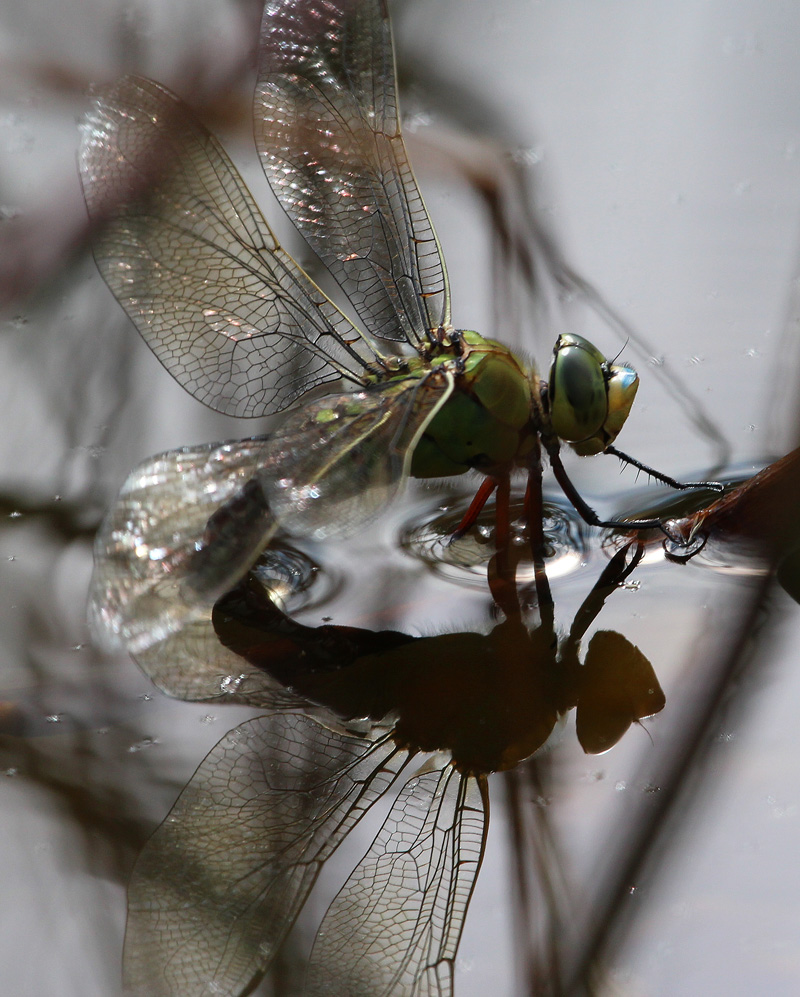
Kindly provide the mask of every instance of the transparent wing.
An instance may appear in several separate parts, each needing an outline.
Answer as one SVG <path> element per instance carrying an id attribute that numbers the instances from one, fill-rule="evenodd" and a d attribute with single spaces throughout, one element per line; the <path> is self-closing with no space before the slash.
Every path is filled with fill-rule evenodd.
<path id="1" fill-rule="evenodd" d="M 179 633 L 175 633 L 135 654 L 137 664 L 156 686 L 167 695 L 186 701 L 248 705 L 263 709 L 299 709 L 306 705 L 304 700 L 290 693 L 262 670 L 249 664 L 240 656 L 223 646 L 216 635 L 210 617 L 189 622 Z"/>
<path id="2" fill-rule="evenodd" d="M 142 651 L 202 615 L 250 566 L 278 527 L 263 493 L 253 480 L 271 453 L 268 437 L 229 443 L 213 443 L 166 452 L 147 459 L 130 474 L 96 536 L 88 618 L 96 641 L 110 650 Z"/>
<path id="3" fill-rule="evenodd" d="M 139 997 L 197 997 L 246 994 L 266 969 L 296 917 L 323 864 L 355 824 L 394 780 L 406 757 L 386 738 L 369 739 L 337 732 L 302 714 L 277 714 L 252 720 L 229 733 L 207 756 L 137 861 L 130 885 L 124 959 L 125 992 Z"/>
<path id="4" fill-rule="evenodd" d="M 453 375 L 439 367 L 420 378 L 379 386 L 363 392 L 329 397 L 291 413 L 271 438 L 275 458 L 262 477 L 263 485 L 276 516 L 287 529 L 318 539 L 333 535 L 346 535 L 359 523 L 391 501 L 408 474 L 413 451 L 425 429 L 453 391 Z"/>
<path id="5" fill-rule="evenodd" d="M 206 615 L 213 604 L 245 574 L 279 527 L 312 536 L 344 535 L 391 502 L 404 483 L 416 442 L 453 389 L 453 376 L 439 368 L 423 376 L 353 394 L 326 396 L 290 413 L 275 435 L 230 443 L 214 443 L 162 453 L 145 461 L 130 474 L 96 537 L 89 617 L 95 639 L 108 649 L 139 653 Z"/>
<path id="6" fill-rule="evenodd" d="M 429 331 L 450 323 L 449 287 L 440 247 L 410 166 L 401 133 L 395 89 L 395 67 L 390 27 L 385 0 L 313 0 L 300 4 L 293 0 L 272 0 L 266 4 L 262 22 L 254 113 L 256 142 L 267 177 L 288 214 L 348 295 L 368 333 L 383 340 L 404 340 L 417 346 Z"/>
<path id="7" fill-rule="evenodd" d="M 234 416 L 258 416 L 283 410 L 309 388 L 344 377 L 359 385 L 379 360 L 379 354 L 280 247 L 222 147 L 174 95 L 151 81 L 129 75 L 98 95 L 81 128 L 80 169 L 88 211 L 99 231 L 93 250 L 104 279 L 164 366 L 194 397 L 213 408 Z"/>
<path id="8" fill-rule="evenodd" d="M 307 992 L 310 997 L 334 994 L 340 997 L 413 997 L 451 997 L 453 990 L 453 968 L 462 927 L 482 859 L 488 823 L 488 798 L 485 781 L 463 776 L 450 765 L 442 771 L 430 771 L 410 781 L 401 792 L 372 847 L 333 902 L 321 926 L 313 950 Z"/>

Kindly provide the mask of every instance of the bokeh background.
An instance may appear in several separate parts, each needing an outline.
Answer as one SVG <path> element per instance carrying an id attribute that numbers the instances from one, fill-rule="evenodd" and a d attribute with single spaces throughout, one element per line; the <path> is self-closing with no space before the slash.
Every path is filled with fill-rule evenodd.
<path id="1" fill-rule="evenodd" d="M 609 356 L 623 350 L 640 370 L 643 386 L 619 446 L 677 477 L 750 473 L 793 446 L 796 437 L 800 194 L 800 7 L 766 0 L 671 2 L 520 0 L 408 0 L 392 4 L 409 148 L 449 265 L 456 324 L 504 339 L 546 362 L 556 334 L 542 302 L 568 275 L 585 277 L 635 334 L 581 317 L 581 326 Z M 76 165 L 77 127 L 89 86 L 132 70 L 154 77 L 188 98 L 225 142 L 270 220 L 286 233 L 252 150 L 249 107 L 260 7 L 256 2 L 66 0 L 56 7 L 38 0 L 0 9 L 0 399 L 0 621 L 3 653 L 0 674 L 0 961 L 8 994 L 102 997 L 118 993 L 126 882 L 133 859 L 206 752 L 248 712 L 168 701 L 127 658 L 106 659 L 91 647 L 84 619 L 93 532 L 129 468 L 156 450 L 263 430 L 209 413 L 174 385 L 140 340 L 94 270 Z M 624 632 L 652 661 L 668 699 L 666 712 L 603 757 L 585 757 L 570 730 L 534 772 L 495 780 L 489 848 L 458 958 L 456 992 L 466 995 L 561 992 L 593 941 L 597 918 L 613 924 L 594 985 L 599 993 L 794 994 L 800 985 L 800 915 L 797 606 L 777 590 L 748 618 L 760 581 L 748 568 L 651 564 L 608 606 L 601 625 Z M 354 541 L 314 552 L 341 582 L 305 619 L 362 622 L 395 598 L 391 624 L 421 634 L 488 619 L 486 589 L 435 574 L 397 547 L 396 537 L 436 496 L 414 489 L 397 509 Z M 664 775 L 695 729 L 702 732 L 652 855 L 621 898 L 605 885 L 645 820 L 675 787 Z M 298 969 L 326 902 L 370 840 L 368 827 L 330 865 L 267 992 L 299 993 Z M 569 465 L 585 494 L 605 515 L 639 502 L 646 483 L 608 459 Z M 512 884 L 546 837 L 559 845 L 544 863 L 559 885 L 557 903 L 536 892 L 526 913 Z M 748 619 L 747 655 L 707 723 L 697 719 L 738 622 Z M 533 290 L 511 270 L 492 207 L 514 219 L 544 278 Z M 566 571 L 554 586 L 559 623 L 568 624 L 604 562 L 595 549 L 582 569 Z"/>

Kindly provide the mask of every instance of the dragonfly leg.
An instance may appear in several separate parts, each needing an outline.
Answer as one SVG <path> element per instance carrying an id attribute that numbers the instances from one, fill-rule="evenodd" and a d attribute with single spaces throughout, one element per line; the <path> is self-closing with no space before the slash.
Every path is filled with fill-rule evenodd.
<path id="1" fill-rule="evenodd" d="M 521 613 L 516 584 L 516 565 L 511 556 L 510 503 L 510 475 L 507 473 L 496 480 L 497 492 L 495 507 L 495 542 L 496 552 L 489 567 L 489 585 L 493 600 L 508 619 L 518 619 Z"/>
<path id="2" fill-rule="evenodd" d="M 558 452 L 558 443 L 546 445 L 548 454 L 555 477 L 567 497 L 581 517 L 591 526 L 632 531 L 652 529 L 657 529 L 664 533 L 671 541 L 680 544 L 680 540 L 671 534 L 660 519 L 602 520 L 581 496 L 567 474 Z"/>
<path id="3" fill-rule="evenodd" d="M 724 485 L 720 482 L 710 481 L 688 482 L 681 482 L 655 469 L 620 451 L 613 446 L 607 446 L 604 453 L 612 455 L 674 489 L 679 490 L 685 490 L 699 488 L 703 488 L 719 492 L 724 492 Z"/>
<path id="4" fill-rule="evenodd" d="M 614 554 L 595 583 L 592 589 L 574 616 L 567 640 L 570 644 L 577 646 L 599 614 L 610 594 L 618 588 L 632 573 L 641 561 L 645 551 L 642 541 L 631 541 Z"/>
<path id="5" fill-rule="evenodd" d="M 544 615 L 552 614 L 553 601 L 545 566 L 544 512 L 542 490 L 542 474 L 541 451 L 537 441 L 535 449 L 531 454 L 525 498 L 525 511 L 529 534 L 534 571 L 534 577 L 540 614 L 544 623 Z"/>
<path id="6" fill-rule="evenodd" d="M 449 538 L 450 543 L 462 537 L 475 523 L 481 511 L 498 484 L 497 480 L 491 477 L 486 477 L 480 486 L 462 519 Z"/>

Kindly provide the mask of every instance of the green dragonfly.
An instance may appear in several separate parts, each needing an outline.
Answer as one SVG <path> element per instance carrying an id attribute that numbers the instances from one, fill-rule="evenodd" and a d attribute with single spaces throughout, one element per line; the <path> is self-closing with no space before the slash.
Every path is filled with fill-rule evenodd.
<path id="1" fill-rule="evenodd" d="M 467 530 L 496 487 L 498 533 L 507 532 L 509 477 L 518 470 L 529 474 L 528 515 L 536 554 L 541 550 L 541 448 L 570 501 L 590 524 L 630 529 L 659 528 L 659 520 L 602 521 L 580 497 L 560 461 L 559 444 L 565 440 L 580 454 L 610 453 L 677 487 L 686 487 L 620 453 L 613 445 L 634 400 L 639 378 L 630 367 L 609 363 L 593 345 L 575 334 L 558 337 L 548 383 L 500 342 L 452 326 L 448 278 L 439 243 L 413 175 L 401 133 L 386 0 L 270 0 L 265 7 L 254 110 L 256 144 L 265 174 L 286 213 L 344 291 L 362 326 L 356 326 L 280 246 L 223 148 L 176 97 L 153 81 L 130 76 L 98 94 L 82 125 L 80 168 L 88 211 L 98 233 L 93 250 L 102 276 L 163 365 L 198 401 L 234 417 L 260 417 L 289 410 L 282 424 L 268 436 L 180 449 L 151 457 L 131 473 L 97 538 L 91 609 L 94 630 L 104 643 L 140 651 L 200 616 L 242 577 L 279 528 L 316 539 L 349 532 L 395 497 L 407 477 L 440 478 L 477 470 L 485 479 L 460 527 Z"/>

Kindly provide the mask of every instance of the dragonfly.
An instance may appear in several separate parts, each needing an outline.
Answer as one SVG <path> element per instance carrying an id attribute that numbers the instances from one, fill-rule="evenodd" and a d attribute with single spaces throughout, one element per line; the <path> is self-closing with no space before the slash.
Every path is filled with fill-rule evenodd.
<path id="1" fill-rule="evenodd" d="M 130 75 L 98 93 L 82 124 L 79 165 L 88 211 L 96 232 L 93 248 L 100 274 L 162 364 L 194 398 L 231 417 L 285 416 L 270 435 L 171 450 L 146 460 L 130 474 L 97 537 L 89 620 L 101 645 L 139 651 L 198 618 L 241 578 L 279 529 L 314 539 L 350 534 L 397 496 L 407 478 L 441 478 L 477 471 L 484 480 L 460 526 L 466 531 L 494 491 L 498 537 L 508 535 L 510 475 L 528 474 L 527 513 L 535 554 L 542 555 L 541 452 L 545 452 L 567 497 L 590 524 L 636 530 L 662 527 L 660 520 L 602 521 L 573 487 L 559 455 L 562 441 L 582 455 L 611 454 L 677 488 L 691 488 L 624 455 L 614 446 L 639 386 L 634 369 L 608 360 L 580 335 L 560 334 L 547 381 L 500 342 L 452 325 L 448 277 L 442 251 L 411 168 L 401 132 L 390 25 L 386 0 L 269 0 L 263 14 L 254 105 L 255 140 L 265 175 L 284 210 L 343 291 L 351 307 L 341 310 L 281 247 L 224 149 L 177 97 L 153 81 Z"/>
<path id="2" fill-rule="evenodd" d="M 560 638 L 546 617 L 530 629 L 520 618 L 505 618 L 488 633 L 462 632 L 415 638 L 405 633 L 335 626 L 306 627 L 277 610 L 262 579 L 253 571 L 215 606 L 212 615 L 137 656 L 140 665 L 171 693 L 193 697 L 220 700 L 219 673 L 237 676 L 228 700 L 271 711 L 230 731 L 205 759 L 137 861 L 130 883 L 124 966 L 126 992 L 135 997 L 181 997 L 213 993 L 234 996 L 252 992 L 282 945 L 327 860 L 380 800 L 396 791 L 381 828 L 327 911 L 317 933 L 302 992 L 308 996 L 452 997 L 457 950 L 489 833 L 489 775 L 513 768 L 547 742 L 565 712 L 577 707 L 576 732 L 585 752 L 606 751 L 632 723 L 662 710 L 665 700 L 649 661 L 622 634 L 596 630 L 580 662 L 580 643 L 608 599 L 632 573 L 645 551 L 631 542 L 614 554 L 575 615 L 568 633 Z"/>

